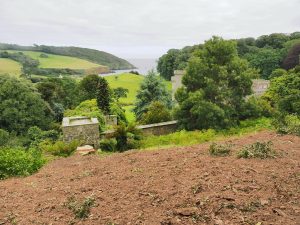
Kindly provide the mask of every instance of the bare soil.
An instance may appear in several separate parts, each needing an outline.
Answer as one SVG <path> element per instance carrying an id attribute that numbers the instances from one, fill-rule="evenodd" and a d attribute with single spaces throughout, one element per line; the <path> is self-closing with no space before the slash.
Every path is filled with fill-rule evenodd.
<path id="1" fill-rule="evenodd" d="M 141 224 L 153 225 L 196 224 L 300 224 L 300 137 L 288 135 L 282 136 L 270 131 L 264 131 L 239 138 L 232 138 L 225 141 L 234 144 L 234 151 L 231 156 L 223 157 L 211 157 L 208 152 L 209 143 L 187 147 L 180 147 L 163 150 L 151 151 L 132 151 L 101 157 L 96 155 L 82 156 L 77 155 L 67 158 L 58 159 L 51 162 L 34 175 L 24 178 L 12 178 L 0 182 L 0 224 L 102 224 L 106 225 Z M 237 159 L 236 151 L 246 144 L 271 140 L 279 156 L 273 159 Z M 85 219 L 77 219 L 72 211 L 68 207 L 68 200 L 71 196 L 79 202 L 88 197 L 95 198 L 95 204 L 91 209 L 89 217 Z"/>

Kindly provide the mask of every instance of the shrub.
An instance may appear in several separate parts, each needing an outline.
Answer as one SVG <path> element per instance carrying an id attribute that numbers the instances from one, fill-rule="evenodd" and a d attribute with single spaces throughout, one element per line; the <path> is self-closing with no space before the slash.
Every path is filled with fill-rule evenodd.
<path id="1" fill-rule="evenodd" d="M 1 148 L 0 151 L 0 179 L 4 179 L 13 176 L 26 176 L 31 174 L 35 172 L 42 167 L 45 162 L 44 157 L 43 159 L 41 151 L 34 149 L 25 150 L 24 148 L 12 148 L 6 147 L 8 148 Z"/>
<path id="2" fill-rule="evenodd" d="M 158 101 L 153 101 L 148 108 L 147 112 L 142 115 L 141 119 L 141 123 L 144 124 L 150 124 L 164 122 L 169 121 L 172 119 L 170 111 L 167 108 L 164 104 Z"/>
<path id="3" fill-rule="evenodd" d="M 9 140 L 9 133 L 6 131 L 2 129 L 0 129 L 0 146 L 3 146 L 7 144 Z"/>
<path id="4" fill-rule="evenodd" d="M 53 141 L 57 140 L 59 136 L 59 132 L 55 130 L 42 131 L 41 129 L 35 126 L 31 127 L 30 127 L 27 132 L 27 135 L 30 140 L 31 144 L 31 146 L 38 146 L 39 143 L 43 140 L 48 139 L 52 141 Z"/>
<path id="5" fill-rule="evenodd" d="M 238 158 L 262 158 L 260 159 L 272 158 L 276 156 L 275 152 L 272 147 L 272 142 L 270 141 L 266 142 L 257 142 L 253 144 L 246 146 L 239 151 L 238 154 Z"/>
<path id="6" fill-rule="evenodd" d="M 118 125 L 115 131 L 114 136 L 117 142 L 117 144 L 116 146 L 118 151 L 122 152 L 127 150 L 132 149 L 139 148 L 140 146 L 141 135 L 141 131 L 136 128 L 135 125 L 131 124 L 130 123 L 127 127 L 125 124 L 121 124 L 119 125 Z"/>
<path id="7" fill-rule="evenodd" d="M 54 143 L 50 142 L 52 141 L 49 142 L 49 140 L 44 140 L 46 141 L 41 142 L 39 146 L 45 153 L 50 153 L 51 155 L 58 156 L 67 157 L 71 155 L 77 148 L 80 144 L 80 141 L 76 140 L 73 141 L 69 143 L 66 143 L 62 141 L 58 141 Z"/>
<path id="8" fill-rule="evenodd" d="M 280 115 L 275 118 L 273 122 L 273 123 L 276 128 L 278 132 L 288 134 L 294 134 L 300 136 L 300 117 L 296 115 L 290 114 L 292 115 L 285 115 L 287 116 Z"/>
<path id="9" fill-rule="evenodd" d="M 100 149 L 104 151 L 115 152 L 117 149 L 117 142 L 115 138 L 111 138 L 113 139 L 105 139 L 100 142 Z"/>
<path id="10" fill-rule="evenodd" d="M 230 154 L 232 146 L 231 144 L 218 144 L 214 143 L 210 145 L 209 150 L 210 155 L 215 156 L 228 156 Z"/>
<path id="11" fill-rule="evenodd" d="M 72 197 L 70 199 L 69 197 L 67 204 L 66 202 L 66 206 L 74 213 L 76 219 L 77 218 L 82 219 L 87 218 L 90 214 L 90 210 L 95 204 L 95 199 L 92 197 L 86 197 L 84 201 L 83 202 L 79 202 L 74 198 L 76 197 Z"/>

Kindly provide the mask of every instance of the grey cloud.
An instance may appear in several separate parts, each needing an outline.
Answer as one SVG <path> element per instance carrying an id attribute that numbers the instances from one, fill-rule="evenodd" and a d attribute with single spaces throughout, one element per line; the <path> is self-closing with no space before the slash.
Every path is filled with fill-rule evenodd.
<path id="1" fill-rule="evenodd" d="M 44 1 L 39 0 L 0 0 L 0 42 L 24 44 L 34 44 L 71 45 L 95 48 L 107 51 L 124 58 L 145 57 L 158 57 L 170 48 L 177 48 L 202 42 L 215 34 L 227 38 L 234 38 L 252 36 L 256 37 L 260 35 L 275 32 L 292 32 L 300 29 L 299 16 L 300 0 L 294 0 L 201 0 L 154 0 L 150 1 L 134 0 L 51 0 Z"/>

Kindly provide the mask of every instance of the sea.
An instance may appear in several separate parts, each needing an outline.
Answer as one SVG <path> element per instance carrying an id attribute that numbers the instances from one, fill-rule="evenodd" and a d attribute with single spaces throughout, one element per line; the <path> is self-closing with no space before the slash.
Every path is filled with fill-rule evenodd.
<path id="1" fill-rule="evenodd" d="M 158 59 L 152 59 L 146 58 L 148 59 L 135 58 L 137 59 L 125 59 L 129 62 L 136 67 L 136 69 L 122 70 L 115 70 L 111 73 L 104 74 L 100 74 L 102 77 L 107 76 L 120 74 L 132 71 L 136 71 L 140 74 L 143 75 L 147 75 L 147 73 L 151 70 L 152 70 L 156 71 L 157 63 Z"/>

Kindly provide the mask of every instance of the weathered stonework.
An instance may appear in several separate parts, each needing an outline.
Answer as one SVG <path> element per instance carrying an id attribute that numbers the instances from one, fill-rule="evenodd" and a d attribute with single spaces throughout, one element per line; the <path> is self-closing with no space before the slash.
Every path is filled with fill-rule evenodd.
<path id="1" fill-rule="evenodd" d="M 137 129 L 140 129 L 143 135 L 147 136 L 148 135 L 164 135 L 172 133 L 176 131 L 177 129 L 177 121 L 168 121 L 166 122 L 158 123 L 145 125 L 141 125 L 137 126 Z M 101 134 L 101 139 L 108 139 L 113 137 L 115 132 L 114 130 L 108 130 L 102 133 Z"/>
<path id="2" fill-rule="evenodd" d="M 254 79 L 253 78 L 252 83 L 253 81 L 252 88 L 254 94 L 253 95 L 258 97 L 264 94 L 270 85 L 270 81 L 269 80 L 259 79 Z"/>
<path id="3" fill-rule="evenodd" d="M 172 98 L 174 101 L 175 97 L 175 93 L 179 87 L 180 88 L 182 85 L 182 78 L 185 72 L 184 70 L 175 70 L 174 72 L 174 76 L 171 77 L 172 87 Z"/>
<path id="4" fill-rule="evenodd" d="M 65 117 L 62 122 L 63 140 L 66 142 L 70 142 L 73 140 L 79 140 L 83 141 L 83 144 L 87 145 L 91 145 L 96 149 L 100 148 L 99 147 L 99 123 L 97 119 L 98 118 L 80 117 Z"/>
<path id="5" fill-rule="evenodd" d="M 106 115 L 105 118 L 105 124 L 109 126 L 116 126 L 118 121 L 117 120 L 117 116 L 115 115 Z"/>

